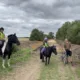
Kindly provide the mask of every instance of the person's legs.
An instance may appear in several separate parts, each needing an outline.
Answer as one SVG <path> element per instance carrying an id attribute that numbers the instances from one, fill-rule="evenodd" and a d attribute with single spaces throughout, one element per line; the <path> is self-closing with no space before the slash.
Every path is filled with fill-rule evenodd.
<path id="1" fill-rule="evenodd" d="M 4 41 L 0 40 L 0 56 L 2 56 L 2 52 L 3 42 Z"/>
<path id="2" fill-rule="evenodd" d="M 72 61 L 72 52 L 70 50 L 66 50 L 66 54 L 68 62 L 70 62 L 73 66 Z"/>
<path id="3" fill-rule="evenodd" d="M 72 53 L 73 52 L 69 51 L 69 60 L 72 64 Z"/>
<path id="4" fill-rule="evenodd" d="M 71 56 L 71 51 L 69 50 L 67 50 L 68 56 L 68 62 L 71 62 L 72 58 L 71 59 L 72 54 Z"/>
<path id="5" fill-rule="evenodd" d="M 45 47 L 43 47 L 41 51 L 42 54 L 45 50 Z"/>
<path id="6" fill-rule="evenodd" d="M 69 57 L 68 50 L 66 50 L 66 56 L 67 64 L 69 61 Z"/>
<path id="7" fill-rule="evenodd" d="M 70 62 L 73 67 L 73 65 L 72 56 L 69 56 L 69 64 Z"/>
<path id="8" fill-rule="evenodd" d="M 72 57 L 72 53 L 69 49 L 68 52 L 68 58 L 69 64 L 70 62 L 73 67 Z"/>
<path id="9" fill-rule="evenodd" d="M 72 56 L 69 56 L 69 62 L 73 63 L 72 62 Z"/>
<path id="10" fill-rule="evenodd" d="M 69 55 L 68 60 L 69 64 L 71 61 L 71 57 Z"/>

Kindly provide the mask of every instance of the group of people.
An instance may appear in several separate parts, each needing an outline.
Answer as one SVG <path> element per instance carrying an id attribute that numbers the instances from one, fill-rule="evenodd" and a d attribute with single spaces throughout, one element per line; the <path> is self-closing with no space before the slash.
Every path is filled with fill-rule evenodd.
<path id="1" fill-rule="evenodd" d="M 65 53 L 66 51 L 66 55 L 68 59 L 67 63 L 68 62 L 71 62 L 72 65 L 72 56 L 71 45 L 71 41 L 70 43 L 68 39 L 65 39 L 63 49 L 64 47 Z M 49 48 L 48 39 L 46 36 L 43 41 L 43 46 L 42 53 L 48 46 Z"/>
<path id="2" fill-rule="evenodd" d="M 67 40 L 69 39 L 65 39 L 64 44 L 64 48 L 66 52 L 66 56 L 68 57 L 68 62 L 71 62 L 72 64 L 72 56 L 71 58 L 72 54 L 71 49 L 71 43 Z M 0 29 L 0 49 L 3 47 L 5 40 L 4 28 L 2 26 Z M 48 39 L 46 36 L 43 41 L 43 46 L 42 53 L 48 46 L 49 48 Z"/>

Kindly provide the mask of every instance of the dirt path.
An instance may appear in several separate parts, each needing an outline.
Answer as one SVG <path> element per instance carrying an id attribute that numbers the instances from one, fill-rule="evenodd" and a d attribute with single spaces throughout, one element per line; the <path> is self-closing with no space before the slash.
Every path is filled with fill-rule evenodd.
<path id="1" fill-rule="evenodd" d="M 40 62 L 38 53 L 40 52 L 37 53 L 37 51 L 34 55 L 33 53 L 32 56 L 30 60 L 24 65 L 17 66 L 17 67 L 13 72 L 8 75 L 10 76 L 7 76 L 2 79 L 0 79 L 1 80 L 38 80 L 38 79 L 40 75 L 41 62 Z"/>
<path id="2" fill-rule="evenodd" d="M 32 54 L 32 56 L 30 60 L 24 65 L 17 66 L 17 68 L 11 73 L 10 74 L 10 75 L 2 79 L 0 79 L 1 80 L 79 80 L 77 77 L 76 73 L 75 72 L 75 67 L 73 67 L 70 65 L 66 65 L 66 66 L 61 62 L 60 58 L 61 54 L 58 54 L 58 55 L 54 57 L 54 55 L 52 55 L 51 62 L 47 67 L 43 64 L 42 63 L 39 58 L 39 54 L 38 53 L 40 52 L 35 52 L 37 53 Z M 62 49 L 61 50 L 61 46 L 60 46 L 55 42 L 57 41 L 51 40 L 49 42 L 50 46 L 51 45 L 55 44 L 57 47 L 58 53 L 60 53 Z"/>

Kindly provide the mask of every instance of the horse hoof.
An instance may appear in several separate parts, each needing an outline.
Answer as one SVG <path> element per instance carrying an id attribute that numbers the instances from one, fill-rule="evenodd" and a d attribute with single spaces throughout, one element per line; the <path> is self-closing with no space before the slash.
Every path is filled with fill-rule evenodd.
<path id="1" fill-rule="evenodd" d="M 47 63 L 44 64 L 47 65 Z"/>
<path id="2" fill-rule="evenodd" d="M 10 65 L 7 66 L 10 67 Z"/>
<path id="3" fill-rule="evenodd" d="M 7 68 L 4 66 L 3 66 L 2 65 L 3 69 Z"/>
<path id="4" fill-rule="evenodd" d="M 41 61 L 44 62 L 44 60 Z"/>
<path id="5" fill-rule="evenodd" d="M 8 64 L 8 67 L 10 67 L 10 64 Z"/>

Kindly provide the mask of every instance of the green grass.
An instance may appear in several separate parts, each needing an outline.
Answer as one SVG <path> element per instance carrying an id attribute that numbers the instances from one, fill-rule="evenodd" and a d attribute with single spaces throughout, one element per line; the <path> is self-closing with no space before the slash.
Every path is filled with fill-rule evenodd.
<path id="1" fill-rule="evenodd" d="M 71 69 L 71 65 L 65 65 L 60 61 L 58 56 L 52 56 L 51 61 L 49 65 L 45 66 L 43 62 L 43 66 L 41 71 L 40 78 L 37 80 L 75 80 L 75 76 L 72 71 Z M 80 74 L 80 69 L 79 72 Z"/>
<path id="2" fill-rule="evenodd" d="M 78 76 L 79 79 L 80 77 L 80 64 L 76 69 L 76 73 Z"/>
<path id="3" fill-rule="evenodd" d="M 18 62 L 23 62 L 29 58 L 30 56 L 30 51 L 32 50 L 28 49 L 21 49 L 23 50 L 19 50 L 18 52 L 13 53 L 11 60 L 11 64 L 14 64 Z"/>
<path id="4" fill-rule="evenodd" d="M 56 59 L 55 61 L 52 57 L 50 64 L 46 66 L 44 65 L 42 69 L 40 79 L 38 80 L 61 80 L 59 78 L 58 69 L 58 65 L 56 61 Z"/>
<path id="5" fill-rule="evenodd" d="M 22 62 L 28 61 L 31 55 L 30 52 L 32 50 L 28 49 L 22 49 L 18 50 L 18 51 L 13 53 L 11 57 L 11 67 L 8 67 L 6 63 L 6 69 L 3 69 L 2 66 L 2 58 L 0 58 L 0 76 L 3 76 L 7 74 L 13 70 L 15 68 L 12 66 L 15 66 L 19 64 L 20 63 L 24 63 Z M 6 61 L 7 61 L 7 60 L 6 59 Z"/>

